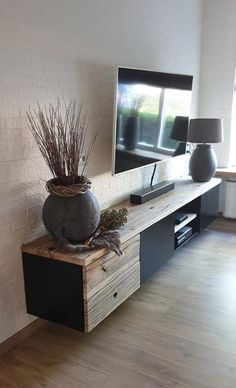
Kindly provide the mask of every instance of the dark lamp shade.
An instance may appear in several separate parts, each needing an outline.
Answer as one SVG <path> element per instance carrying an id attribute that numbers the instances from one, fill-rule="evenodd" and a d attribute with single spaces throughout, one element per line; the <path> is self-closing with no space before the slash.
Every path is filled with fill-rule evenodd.
<path id="1" fill-rule="evenodd" d="M 176 116 L 174 121 L 171 136 L 171 138 L 178 141 L 183 142 L 187 142 L 188 127 L 189 123 L 189 118 L 185 116 Z"/>
<path id="2" fill-rule="evenodd" d="M 191 119 L 190 121 L 188 133 L 188 137 L 187 138 L 189 142 L 194 143 L 221 143 L 223 140 L 223 123 L 222 119 L 210 118 L 204 118 L 202 119 Z"/>

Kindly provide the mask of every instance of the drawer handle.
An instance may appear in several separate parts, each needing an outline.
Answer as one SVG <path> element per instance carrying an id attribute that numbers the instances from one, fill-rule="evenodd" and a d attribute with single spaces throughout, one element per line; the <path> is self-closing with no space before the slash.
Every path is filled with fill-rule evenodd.
<path id="1" fill-rule="evenodd" d="M 103 266 L 102 269 L 105 273 L 107 270 L 105 266 Z"/>
<path id="2" fill-rule="evenodd" d="M 115 297 L 113 298 L 116 298 L 118 294 L 118 292 L 115 292 L 113 296 Z"/>

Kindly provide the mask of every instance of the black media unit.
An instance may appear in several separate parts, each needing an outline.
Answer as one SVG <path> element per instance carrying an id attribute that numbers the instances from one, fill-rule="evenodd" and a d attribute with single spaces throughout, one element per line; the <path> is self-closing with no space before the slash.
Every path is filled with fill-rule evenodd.
<path id="1" fill-rule="evenodd" d="M 178 250 L 195 236 L 208 226 L 218 215 L 219 187 L 218 185 L 202 195 L 194 199 L 176 211 L 145 230 L 140 235 L 140 258 L 141 282 L 146 280 L 171 258 L 174 256 L 174 252 Z M 191 233 L 187 238 L 182 240 L 179 244 L 174 243 L 176 242 L 175 234 L 185 226 L 191 227 Z M 177 224 L 175 222 L 175 212 L 186 214 L 188 216 L 181 223 Z"/>

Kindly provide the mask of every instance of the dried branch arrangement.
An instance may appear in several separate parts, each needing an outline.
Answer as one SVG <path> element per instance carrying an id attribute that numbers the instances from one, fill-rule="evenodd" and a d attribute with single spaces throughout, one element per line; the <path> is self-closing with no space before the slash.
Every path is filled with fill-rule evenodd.
<path id="1" fill-rule="evenodd" d="M 103 248 L 108 248 L 115 252 L 120 257 L 123 253 L 121 247 L 120 236 L 118 230 L 121 226 L 124 226 L 127 221 L 128 210 L 125 208 L 121 208 L 118 210 L 113 209 L 111 210 L 107 210 L 102 213 L 99 226 L 96 232 L 89 239 L 84 242 L 80 244 L 70 244 L 67 240 L 63 239 L 60 240 L 57 247 L 64 250 L 66 252 L 78 252 L 87 251 L 92 249 Z"/>
<path id="2" fill-rule="evenodd" d="M 42 107 L 37 101 L 37 109 L 33 109 L 29 108 L 27 112 L 28 122 L 29 127 L 42 154 L 55 179 L 54 183 L 64 186 L 69 186 L 80 182 L 80 177 L 83 177 L 85 170 L 90 158 L 92 149 L 97 136 L 97 132 L 91 139 L 86 148 L 85 145 L 86 138 L 88 127 L 87 119 L 82 113 L 82 104 L 77 105 L 76 100 L 71 100 L 69 104 L 64 103 L 62 107 L 59 99 L 56 105 L 51 104 Z"/>
<path id="3" fill-rule="evenodd" d="M 145 96 L 141 95 L 135 95 L 130 106 L 130 116 L 138 116 L 140 110 L 144 102 Z"/>
<path id="4" fill-rule="evenodd" d="M 87 251 L 93 249 L 108 248 L 113 251 L 119 256 L 122 256 L 123 253 L 120 246 L 121 246 L 120 238 L 119 233 L 117 230 L 105 230 L 101 232 L 99 229 L 98 233 L 95 233 L 93 237 L 87 242 L 79 244 L 72 244 L 67 241 L 61 240 L 58 244 L 57 248 L 61 249 L 66 252 L 71 252 L 75 253 Z"/>

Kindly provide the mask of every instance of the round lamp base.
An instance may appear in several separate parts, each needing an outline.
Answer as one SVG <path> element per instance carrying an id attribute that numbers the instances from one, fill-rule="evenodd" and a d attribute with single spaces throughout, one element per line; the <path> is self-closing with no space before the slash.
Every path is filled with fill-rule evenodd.
<path id="1" fill-rule="evenodd" d="M 210 180 L 213 176 L 215 172 L 217 165 L 217 161 L 215 153 L 211 145 L 207 144 L 199 144 L 196 148 L 191 156 L 189 164 L 189 172 L 193 180 L 197 182 L 206 182 Z"/>

